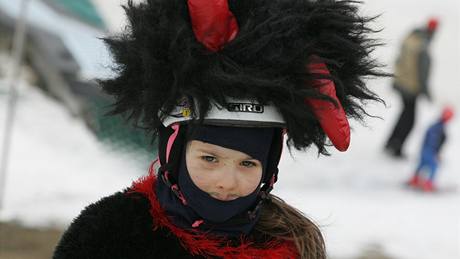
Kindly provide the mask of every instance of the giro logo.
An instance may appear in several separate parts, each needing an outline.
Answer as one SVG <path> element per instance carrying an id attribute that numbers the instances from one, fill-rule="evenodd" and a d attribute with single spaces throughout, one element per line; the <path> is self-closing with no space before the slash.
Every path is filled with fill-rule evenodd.
<path id="1" fill-rule="evenodd" d="M 239 112 L 258 113 L 263 113 L 264 111 L 264 106 L 259 104 L 247 103 L 229 103 L 227 109 L 231 112 Z"/>

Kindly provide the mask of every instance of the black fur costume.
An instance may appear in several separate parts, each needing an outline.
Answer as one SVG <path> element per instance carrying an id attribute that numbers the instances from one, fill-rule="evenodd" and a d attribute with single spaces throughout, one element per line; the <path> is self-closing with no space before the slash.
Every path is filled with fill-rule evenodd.
<path id="1" fill-rule="evenodd" d="M 63 236 L 55 251 L 53 259 L 90 259 L 94 258 L 101 259 L 115 259 L 172 258 L 229 258 L 250 259 L 255 258 L 280 259 L 295 258 L 297 253 L 293 243 L 271 239 L 254 230 L 251 235 L 242 239 L 236 238 L 230 239 L 217 239 L 205 234 L 195 235 L 174 226 L 161 208 L 154 191 L 156 178 L 153 171 L 149 171 L 149 176 L 133 184 L 131 188 L 127 190 L 102 199 L 86 208 L 79 217 L 75 219 Z M 208 249 L 214 249 L 220 252 L 221 256 L 210 255 Z M 212 244 L 218 240 L 218 247 Z"/>
<path id="2" fill-rule="evenodd" d="M 348 116 L 361 119 L 364 112 L 361 101 L 379 99 L 365 85 L 362 77 L 382 75 L 376 70 L 377 64 L 369 56 L 378 43 L 367 36 L 372 31 L 367 24 L 371 20 L 357 15 L 358 9 L 354 1 L 317 0 L 229 0 L 230 9 L 234 13 L 240 28 L 238 36 L 217 52 L 211 52 L 197 41 L 191 27 L 185 0 L 148 0 L 137 7 L 130 3 L 126 8 L 130 23 L 125 34 L 105 40 L 113 52 L 117 65 L 118 78 L 101 82 L 105 91 L 117 99 L 113 112 L 124 114 L 155 135 L 162 124 L 157 112 L 162 108 L 168 115 L 176 105 L 177 100 L 185 95 L 193 97 L 199 101 L 202 111 L 196 114 L 205 115 L 211 99 L 224 106 L 226 96 L 238 98 L 254 98 L 263 103 L 273 102 L 286 120 L 289 139 L 288 143 L 299 149 L 305 148 L 314 142 L 321 153 L 325 154 L 325 135 L 309 106 L 304 102 L 306 98 L 328 98 L 306 83 L 316 76 L 309 73 L 306 68 L 312 55 L 317 55 L 325 61 L 335 82 L 337 95 Z"/>
<path id="3" fill-rule="evenodd" d="M 362 101 L 380 99 L 365 86 L 364 77 L 382 75 L 377 69 L 377 64 L 369 57 L 372 50 L 379 44 L 367 36 L 373 32 L 367 25 L 372 19 L 358 16 L 357 2 L 351 1 L 319 0 L 229 0 L 229 5 L 238 22 L 240 30 L 236 38 L 217 52 L 211 52 L 197 41 L 191 27 L 186 0 L 146 0 L 143 4 L 135 5 L 130 2 L 125 8 L 129 19 L 129 25 L 123 34 L 105 40 L 113 53 L 116 64 L 117 77 L 100 82 L 104 90 L 115 97 L 113 113 L 121 113 L 156 137 L 162 126 L 158 111 L 162 108 L 166 115 L 173 109 L 178 99 L 184 95 L 194 97 L 201 105 L 197 114 L 205 115 L 209 107 L 209 99 L 225 106 L 225 97 L 251 98 L 263 103 L 272 102 L 279 110 L 287 123 L 288 145 L 302 150 L 314 143 L 322 154 L 327 154 L 325 134 L 310 108 L 305 102 L 306 97 L 332 100 L 307 83 L 320 75 L 310 74 L 306 69 L 312 55 L 317 55 L 327 64 L 336 87 L 337 96 L 348 116 L 359 119 L 366 114 L 362 107 Z M 155 227 L 155 218 L 148 212 L 152 209 L 147 198 L 141 194 L 122 192 L 103 199 L 85 209 L 65 233 L 55 251 L 54 259 L 111 258 L 135 259 L 148 258 L 193 258 L 173 233 L 164 227 Z M 256 245 L 265 247 L 264 239 L 253 233 L 250 238 L 257 240 Z"/>
<path id="4" fill-rule="evenodd" d="M 148 200 L 140 195 L 134 196 L 127 195 L 126 192 L 120 192 L 105 198 L 87 207 L 77 219 L 71 225 L 63 236 L 54 254 L 54 259 L 127 259 L 160 258 L 192 258 L 179 244 L 175 237 L 170 235 L 164 230 L 153 231 L 153 225 L 152 218 L 149 213 L 149 205 Z"/>

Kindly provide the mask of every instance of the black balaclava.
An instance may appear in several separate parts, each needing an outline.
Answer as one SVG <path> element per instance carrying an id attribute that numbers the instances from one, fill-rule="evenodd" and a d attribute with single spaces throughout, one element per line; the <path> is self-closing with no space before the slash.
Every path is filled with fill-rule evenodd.
<path id="1" fill-rule="evenodd" d="M 171 191 L 163 181 L 158 181 L 157 188 L 157 194 L 161 204 L 175 224 L 186 229 L 197 228 L 217 234 L 223 235 L 236 236 L 242 234 L 248 234 L 253 228 L 259 217 L 259 210 L 252 220 L 233 220 L 256 205 L 260 187 L 260 182 L 258 188 L 252 193 L 244 197 L 241 197 L 231 201 L 219 201 L 200 189 L 193 183 L 186 166 L 185 153 L 186 155 L 186 144 L 184 147 L 178 169 L 178 186 L 186 201 L 187 205 L 184 205 Z M 203 126 L 195 126 L 190 130 L 186 142 L 196 140 L 215 145 L 243 152 L 251 157 L 260 161 L 263 167 L 261 182 L 266 174 L 267 162 L 269 155 L 274 133 L 274 128 L 251 128 L 231 127 L 211 126 L 205 125 Z M 198 221 L 200 224 L 196 225 Z"/>

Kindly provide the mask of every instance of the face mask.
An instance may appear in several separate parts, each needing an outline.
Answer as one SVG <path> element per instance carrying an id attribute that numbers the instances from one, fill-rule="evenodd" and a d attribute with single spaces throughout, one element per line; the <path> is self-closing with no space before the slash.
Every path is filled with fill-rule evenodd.
<path id="1" fill-rule="evenodd" d="M 248 220 L 235 220 L 235 218 L 244 218 L 245 212 L 254 207 L 258 199 L 259 188 L 247 196 L 238 198 L 231 201 L 224 201 L 218 200 L 212 197 L 207 193 L 198 188 L 193 182 L 186 167 L 185 151 L 184 149 L 178 169 L 178 186 L 186 201 L 186 205 L 179 201 L 172 195 L 170 190 L 164 188 L 164 186 L 159 186 L 158 191 L 158 195 L 161 203 L 169 203 L 164 205 L 166 210 L 172 217 L 176 224 L 182 226 L 189 227 L 198 221 L 203 223 L 203 228 L 217 233 L 234 234 L 248 233 L 253 227 L 257 221 L 258 215 L 252 221 Z M 228 127 L 206 126 L 195 126 L 189 133 L 188 141 L 193 140 L 197 140 L 211 144 L 217 145 L 242 152 L 261 162 L 263 166 L 263 172 L 262 179 L 265 173 L 268 156 L 274 133 L 274 128 L 244 128 Z"/>

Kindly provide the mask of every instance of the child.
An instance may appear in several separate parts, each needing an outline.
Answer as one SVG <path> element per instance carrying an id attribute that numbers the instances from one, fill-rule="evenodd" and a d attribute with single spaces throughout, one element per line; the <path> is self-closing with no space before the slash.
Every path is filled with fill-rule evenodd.
<path id="1" fill-rule="evenodd" d="M 452 107 L 444 107 L 441 117 L 438 121 L 429 127 L 425 135 L 424 141 L 422 146 L 419 165 L 416 168 L 414 176 L 409 180 L 408 185 L 422 190 L 427 192 L 431 192 L 435 191 L 434 181 L 440 160 L 440 151 L 446 139 L 445 126 L 452 118 L 454 114 Z"/>
<path id="2" fill-rule="evenodd" d="M 115 57 L 117 77 L 101 82 L 104 90 L 115 98 L 114 112 L 125 114 L 158 137 L 159 160 L 151 166 L 148 175 L 133 184 L 131 188 L 102 199 L 83 210 L 63 236 L 54 254 L 54 259 L 89 258 L 131 259 L 164 258 L 295 258 L 325 259 L 326 252 L 321 232 L 314 223 L 290 205 L 270 193 L 278 177 L 278 167 L 285 136 L 290 147 L 304 149 L 314 143 L 322 154 L 326 154 L 326 136 L 338 150 L 345 151 L 350 143 L 350 130 L 347 117 L 362 118 L 365 113 L 362 102 L 380 99 L 367 88 L 363 77 L 380 75 L 370 54 L 377 43 L 367 37 L 373 30 L 366 24 L 372 19 L 360 17 L 356 3 L 351 1 L 317 0 L 148 0 L 138 5 L 131 2 L 125 7 L 130 24 L 123 35 L 106 40 Z"/>

